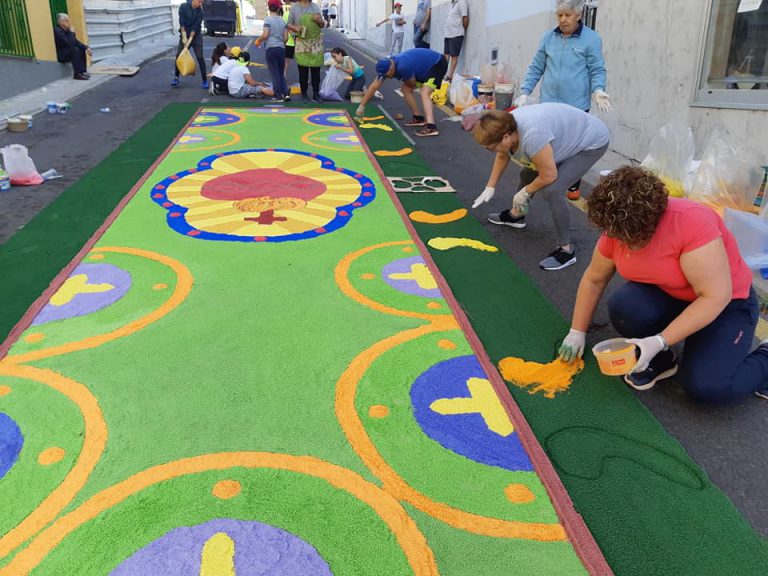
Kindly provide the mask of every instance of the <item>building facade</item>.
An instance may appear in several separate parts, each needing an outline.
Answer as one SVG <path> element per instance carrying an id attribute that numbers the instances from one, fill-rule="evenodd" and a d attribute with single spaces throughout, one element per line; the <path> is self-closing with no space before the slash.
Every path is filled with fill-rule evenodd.
<path id="1" fill-rule="evenodd" d="M 763 163 L 768 164 L 768 0 L 645 0 L 641 2 L 625 2 L 617 0 L 589 0 L 594 9 L 595 28 L 602 38 L 608 78 L 606 91 L 611 95 L 614 107 L 611 112 L 600 115 L 612 129 L 612 150 L 628 159 L 641 159 L 645 156 L 651 139 L 663 124 L 674 122 L 692 125 L 698 147 L 715 128 L 730 140 L 762 153 Z M 493 60 L 510 64 L 516 83 L 520 84 L 544 32 L 555 27 L 555 0 L 469 0 L 470 22 L 458 71 L 478 75 L 481 65 Z M 391 0 L 340 0 L 342 25 L 381 47 L 387 46 L 391 32 L 388 25 L 376 29 L 375 24 L 392 11 Z M 430 41 L 433 48 L 442 52 L 444 24 L 451 0 L 434 0 Z M 412 20 L 418 0 L 400 0 L 407 19 Z M 406 32 L 406 46 L 412 46 L 412 34 Z"/>

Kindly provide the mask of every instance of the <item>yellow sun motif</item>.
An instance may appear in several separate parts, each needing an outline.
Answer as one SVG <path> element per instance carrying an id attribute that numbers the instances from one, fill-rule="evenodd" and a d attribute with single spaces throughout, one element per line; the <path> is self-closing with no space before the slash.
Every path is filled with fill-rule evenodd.
<path id="1" fill-rule="evenodd" d="M 170 218 L 184 218 L 193 229 L 212 233 L 260 238 L 289 235 L 320 229 L 340 215 L 346 216 L 338 208 L 355 203 L 361 194 L 361 182 L 353 176 L 336 170 L 330 161 L 323 163 L 323 159 L 284 151 L 255 151 L 221 156 L 213 161 L 210 168 L 186 175 L 169 185 L 166 192 L 168 201 L 188 209 L 186 213 L 169 211 Z"/>

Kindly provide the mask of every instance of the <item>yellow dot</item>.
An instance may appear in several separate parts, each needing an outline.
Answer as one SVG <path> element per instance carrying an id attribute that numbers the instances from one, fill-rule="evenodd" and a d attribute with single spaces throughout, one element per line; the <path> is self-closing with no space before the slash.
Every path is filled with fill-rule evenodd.
<path id="1" fill-rule="evenodd" d="M 8 386 L 2 385 L 4 386 L 0 386 L 0 396 L 2 396 L 6 395 L 10 393 L 12 389 Z"/>
<path id="2" fill-rule="evenodd" d="M 168 286 L 168 285 L 163 283 L 160 283 L 153 285 L 153 290 L 163 290 L 169 287 Z"/>
<path id="3" fill-rule="evenodd" d="M 60 462 L 64 458 L 65 454 L 65 450 L 59 447 L 50 447 L 44 450 L 39 454 L 37 459 L 40 465 L 46 466 L 54 464 Z"/>
<path id="4" fill-rule="evenodd" d="M 438 347 L 442 349 L 451 350 L 456 349 L 457 345 L 453 342 L 447 339 L 441 339 L 438 343 Z"/>
<path id="5" fill-rule="evenodd" d="M 242 488 L 240 482 L 233 480 L 222 480 L 213 485 L 212 494 L 216 497 L 223 500 L 230 499 L 240 494 Z"/>
<path id="6" fill-rule="evenodd" d="M 506 496 L 510 502 L 517 504 L 528 503 L 534 501 L 536 498 L 530 489 L 524 484 L 509 484 L 504 490 Z"/>
<path id="7" fill-rule="evenodd" d="M 384 418 L 389 415 L 389 410 L 387 406 L 381 405 L 374 405 L 369 408 L 369 415 L 371 418 L 375 418 L 379 419 Z"/>
<path id="8" fill-rule="evenodd" d="M 93 254 L 89 256 L 89 260 L 103 260 L 105 257 L 105 255 L 101 254 Z"/>
<path id="9" fill-rule="evenodd" d="M 30 343 L 34 343 L 42 341 L 45 337 L 43 333 L 35 332 L 36 333 L 31 333 L 25 336 L 24 338 L 25 342 Z"/>
<path id="10" fill-rule="evenodd" d="M 365 280 L 371 280 L 376 278 L 375 274 L 370 273 L 366 273 L 361 275 L 361 278 Z"/>
<path id="11" fill-rule="evenodd" d="M 415 250 L 411 247 L 406 247 L 401 250 L 405 253 L 411 253 Z"/>
<path id="12" fill-rule="evenodd" d="M 435 310 L 443 308 L 441 307 L 443 306 L 439 303 L 435 302 L 431 302 L 427 304 L 427 308 Z"/>

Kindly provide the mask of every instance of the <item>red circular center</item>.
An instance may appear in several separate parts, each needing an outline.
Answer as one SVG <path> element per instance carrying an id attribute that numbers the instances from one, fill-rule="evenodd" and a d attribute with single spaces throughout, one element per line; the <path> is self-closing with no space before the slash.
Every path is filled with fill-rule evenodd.
<path id="1" fill-rule="evenodd" d="M 223 200 L 234 201 L 265 196 L 276 198 L 298 198 L 308 202 L 326 192 L 326 185 L 313 179 L 304 176 L 290 174 L 278 169 L 270 168 L 268 169 L 253 169 L 218 177 L 208 181 L 203 186 L 201 192 L 204 197 L 214 200 Z"/>

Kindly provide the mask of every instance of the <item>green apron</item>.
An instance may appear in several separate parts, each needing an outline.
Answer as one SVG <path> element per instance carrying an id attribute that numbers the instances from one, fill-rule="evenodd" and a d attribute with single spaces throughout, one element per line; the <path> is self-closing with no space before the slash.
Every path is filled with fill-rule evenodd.
<path id="1" fill-rule="evenodd" d="M 295 59 L 298 65 L 308 67 L 321 67 L 323 64 L 323 47 L 322 32 L 320 27 L 313 19 L 313 14 L 304 14 L 301 18 L 301 25 L 306 28 L 304 39 L 297 35 L 295 41 Z"/>

